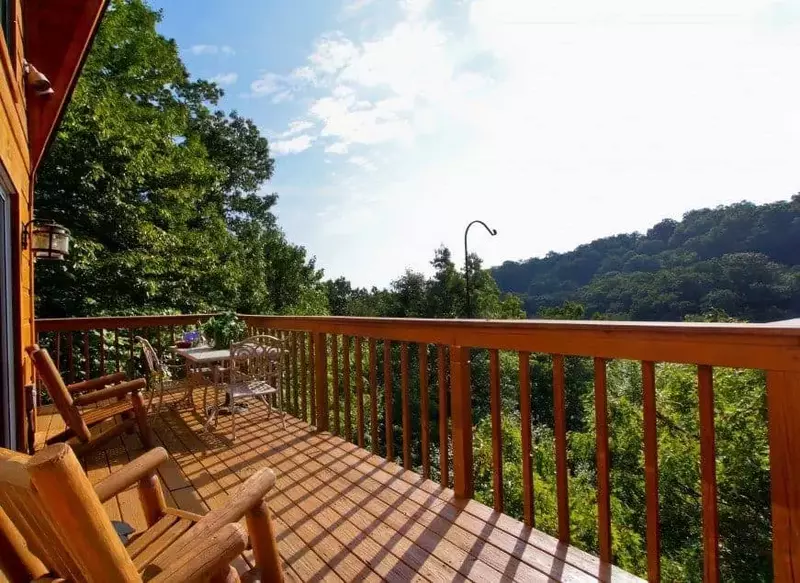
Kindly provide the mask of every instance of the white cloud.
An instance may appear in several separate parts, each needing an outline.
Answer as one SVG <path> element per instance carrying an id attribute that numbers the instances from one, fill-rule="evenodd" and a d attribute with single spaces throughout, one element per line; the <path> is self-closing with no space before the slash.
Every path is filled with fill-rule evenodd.
<path id="1" fill-rule="evenodd" d="M 332 32 L 321 37 L 305 64 L 306 79 L 292 88 L 310 100 L 306 118 L 317 123 L 325 153 L 336 154 L 324 195 L 327 205 L 324 218 L 310 224 L 307 212 L 285 219 L 291 237 L 313 249 L 330 277 L 345 274 L 358 285 L 386 284 L 407 266 L 426 271 L 433 249 L 444 241 L 458 255 L 466 222 L 480 217 L 500 232 L 496 238 L 471 237 L 470 246 L 490 263 L 569 249 L 599 236 L 646 228 L 666 216 L 678 218 L 688 209 L 748 199 L 763 202 L 785 198 L 800 189 L 795 163 L 800 155 L 800 79 L 794 73 L 800 58 L 800 13 L 783 10 L 772 0 L 469 0 L 451 4 L 447 21 L 437 20 L 425 1 L 403 0 L 401 18 L 376 34 L 375 23 L 350 36 Z M 362 169 L 380 159 L 380 173 Z M 407 237 L 409 224 L 414 225 L 415 237 Z"/>
<path id="2" fill-rule="evenodd" d="M 211 81 L 220 85 L 231 85 L 235 83 L 238 79 L 238 74 L 234 72 L 230 72 L 228 73 L 222 73 L 211 77 L 210 81 Z"/>
<path id="3" fill-rule="evenodd" d="M 424 18 L 429 2 L 418 0 L 404 0 L 402 7 L 406 16 L 385 34 L 368 41 L 357 43 L 338 32 L 324 35 L 317 43 L 308 61 L 311 72 L 308 76 L 317 87 L 327 88 L 328 94 L 313 100 L 308 114 L 323 124 L 321 135 L 335 138 L 340 151 L 352 144 L 372 145 L 392 142 L 409 143 L 419 134 L 431 133 L 438 123 L 435 110 L 450 108 L 449 98 L 458 99 L 487 85 L 480 74 L 465 69 L 460 71 L 447 46 L 448 37 L 439 24 Z"/>
<path id="4" fill-rule="evenodd" d="M 348 162 L 369 171 L 375 171 L 376 167 L 369 159 L 363 156 L 353 156 L 348 159 Z"/>
<path id="5" fill-rule="evenodd" d="M 315 124 L 312 122 L 305 120 L 294 120 L 289 123 L 287 130 L 275 135 L 276 138 L 281 139 L 290 137 L 307 131 L 313 128 Z"/>
<path id="6" fill-rule="evenodd" d="M 313 70 L 308 67 L 299 67 L 287 75 L 282 75 L 271 72 L 266 72 L 250 84 L 251 93 L 247 96 L 252 97 L 261 97 L 272 96 L 272 102 L 275 103 L 291 100 L 297 91 L 315 82 Z"/>
<path id="7" fill-rule="evenodd" d="M 327 145 L 324 149 L 325 153 L 329 153 L 342 155 L 348 153 L 348 147 L 346 143 L 342 142 L 338 142 L 331 144 Z"/>
<path id="8" fill-rule="evenodd" d="M 346 0 L 343 7 L 343 12 L 345 16 L 351 16 L 360 11 L 366 7 L 374 2 L 374 0 Z"/>
<path id="9" fill-rule="evenodd" d="M 277 156 L 293 154 L 298 154 L 310 148 L 315 140 L 314 136 L 304 134 L 285 140 L 273 142 L 270 145 L 271 153 Z"/>
<path id="10" fill-rule="evenodd" d="M 431 0 L 401 0 L 401 8 L 412 18 L 420 18 L 427 12 L 431 4 Z"/>
<path id="11" fill-rule="evenodd" d="M 198 44 L 190 47 L 189 52 L 194 55 L 222 55 L 231 56 L 235 54 L 235 52 L 233 48 L 227 45 L 216 45 Z"/>
<path id="12" fill-rule="evenodd" d="M 268 95 L 280 91 L 283 85 L 283 77 L 274 73 L 266 72 L 260 78 L 252 82 L 250 88 L 254 95 Z"/>
<path id="13" fill-rule="evenodd" d="M 359 48 L 341 33 L 334 33 L 323 37 L 317 42 L 314 52 L 308 57 L 312 70 L 324 74 L 335 74 L 359 56 Z"/>

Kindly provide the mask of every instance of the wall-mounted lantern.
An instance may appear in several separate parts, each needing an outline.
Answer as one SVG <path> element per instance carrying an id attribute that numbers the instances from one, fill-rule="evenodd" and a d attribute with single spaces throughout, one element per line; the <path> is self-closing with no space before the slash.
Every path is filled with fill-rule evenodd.
<path id="1" fill-rule="evenodd" d="M 24 251 L 30 247 L 35 259 L 62 260 L 69 254 L 70 231 L 64 227 L 52 221 L 32 221 L 23 226 L 21 247 Z"/>

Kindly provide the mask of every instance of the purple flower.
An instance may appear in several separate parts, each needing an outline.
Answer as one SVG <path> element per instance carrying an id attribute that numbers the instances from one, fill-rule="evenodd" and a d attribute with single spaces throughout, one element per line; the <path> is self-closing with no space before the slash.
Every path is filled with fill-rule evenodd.
<path id="1" fill-rule="evenodd" d="M 184 332 L 183 337 L 184 341 L 189 342 L 193 342 L 199 339 L 200 335 L 201 334 L 197 331 L 192 331 L 188 332 Z"/>

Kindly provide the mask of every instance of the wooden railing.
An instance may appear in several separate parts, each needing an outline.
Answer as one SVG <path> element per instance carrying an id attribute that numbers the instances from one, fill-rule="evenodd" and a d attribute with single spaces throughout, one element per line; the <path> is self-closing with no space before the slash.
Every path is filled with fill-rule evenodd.
<path id="1" fill-rule="evenodd" d="M 599 555 L 604 562 L 612 561 L 609 431 L 606 372 L 611 359 L 635 360 L 641 362 L 647 570 L 650 581 L 661 577 L 656 363 L 678 363 L 696 366 L 699 410 L 704 580 L 719 581 L 719 534 L 717 500 L 713 367 L 760 369 L 766 371 L 769 432 L 772 517 L 773 567 L 776 580 L 800 580 L 800 329 L 782 326 L 723 324 L 661 324 L 590 322 L 439 320 L 262 316 L 242 315 L 250 333 L 268 333 L 285 339 L 287 348 L 283 389 L 287 411 L 325 431 L 329 431 L 452 488 L 458 497 L 473 497 L 474 483 L 471 361 L 480 350 L 488 353 L 494 508 L 503 512 L 503 449 L 501 425 L 500 350 L 517 352 L 522 453 L 523 520 L 529 526 L 535 526 L 531 421 L 531 354 L 551 354 L 558 540 L 570 543 L 569 478 L 565 382 L 565 358 L 586 357 L 593 359 Z M 96 363 L 86 356 L 87 332 L 97 330 L 128 330 L 156 329 L 163 346 L 171 326 L 193 325 L 206 316 L 186 316 L 45 320 L 37 321 L 37 333 L 58 350 L 62 369 L 75 376 L 75 364 L 104 367 L 102 355 Z M 418 411 L 411 412 L 410 379 L 418 379 Z M 74 334 L 82 335 L 83 356 L 75 357 Z M 399 396 L 400 419 L 395 419 L 395 399 Z M 100 334 L 106 349 L 112 336 Z"/>
<path id="2" fill-rule="evenodd" d="M 48 350 L 68 384 L 108 373 L 122 371 L 131 374 L 139 370 L 139 356 L 134 337 L 139 336 L 146 338 L 161 354 L 163 349 L 173 344 L 181 332 L 194 327 L 210 318 L 213 314 L 195 314 L 189 315 L 107 317 L 81 318 L 40 319 L 36 321 L 36 342 Z"/>

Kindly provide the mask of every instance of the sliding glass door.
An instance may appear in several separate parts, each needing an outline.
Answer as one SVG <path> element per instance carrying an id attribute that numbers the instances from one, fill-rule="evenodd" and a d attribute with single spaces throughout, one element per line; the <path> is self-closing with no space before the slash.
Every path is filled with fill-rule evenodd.
<path id="1" fill-rule="evenodd" d="M 14 377 L 13 371 L 14 353 L 12 319 L 13 307 L 11 258 L 12 252 L 11 221 L 11 211 L 9 197 L 0 184 L 0 446 L 11 449 L 15 449 L 16 443 L 16 431 Z"/>

